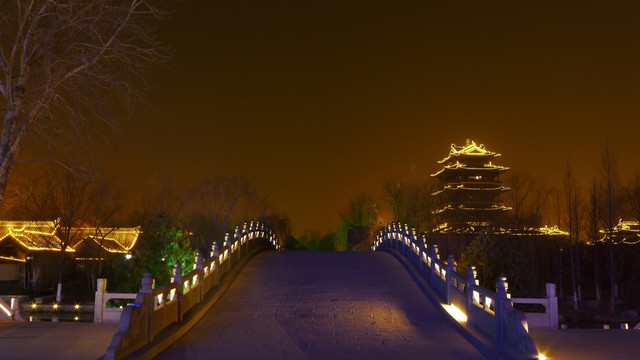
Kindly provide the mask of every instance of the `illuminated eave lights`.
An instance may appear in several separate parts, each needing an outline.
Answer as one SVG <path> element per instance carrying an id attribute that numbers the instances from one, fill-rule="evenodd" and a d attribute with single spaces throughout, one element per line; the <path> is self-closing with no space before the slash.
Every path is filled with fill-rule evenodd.
<path id="1" fill-rule="evenodd" d="M 441 189 L 432 193 L 431 195 L 437 195 L 446 191 L 479 191 L 483 192 L 494 191 L 499 191 L 501 192 L 510 190 L 510 188 L 504 186 L 492 187 L 486 188 L 488 187 L 468 187 L 463 184 L 455 186 L 449 185 L 445 186 Z"/>
<path id="2" fill-rule="evenodd" d="M 510 170 L 510 167 L 508 167 L 497 165 L 487 165 L 483 167 L 468 167 L 467 165 L 458 163 L 451 165 L 446 165 L 439 171 L 430 176 L 435 177 L 442 175 L 445 171 L 460 170 L 466 170 L 476 172 L 474 171 L 495 172 L 493 171 L 504 172 Z"/>
<path id="3" fill-rule="evenodd" d="M 21 262 L 26 262 L 26 259 L 22 259 L 13 257 L 5 256 L 0 256 L 0 260 L 5 260 Z"/>
<path id="4" fill-rule="evenodd" d="M 471 141 L 470 145 L 462 146 L 458 146 L 454 144 L 451 144 L 450 153 L 447 157 L 437 162 L 439 163 L 443 163 L 447 161 L 452 157 L 461 156 L 474 156 L 497 157 L 502 155 L 497 153 L 486 150 L 483 144 L 476 145 L 475 141 Z"/>
<path id="5" fill-rule="evenodd" d="M 461 210 L 468 211 L 504 211 L 511 210 L 513 208 L 502 205 L 495 205 L 491 207 L 487 208 L 474 208 L 466 207 L 463 205 L 454 206 L 452 205 L 447 205 L 442 208 L 433 211 L 433 214 L 438 214 L 447 211 Z"/>
<path id="6" fill-rule="evenodd" d="M 10 234 L 1 239 L 0 238 L 0 243 L 10 236 L 14 240 L 20 245 L 26 249 L 32 251 L 60 251 L 61 247 L 57 244 L 49 244 L 52 246 L 46 247 L 38 246 L 34 246 L 30 244 L 25 243 L 24 240 L 19 239 L 25 235 L 18 236 L 14 236 Z M 66 247 L 64 252 L 75 252 L 75 249 L 70 247 Z"/>

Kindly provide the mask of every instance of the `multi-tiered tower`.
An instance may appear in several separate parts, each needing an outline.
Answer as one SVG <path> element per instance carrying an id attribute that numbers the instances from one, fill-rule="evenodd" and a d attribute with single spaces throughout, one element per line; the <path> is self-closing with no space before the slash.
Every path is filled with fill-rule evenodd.
<path id="1" fill-rule="evenodd" d="M 477 145 L 468 138 L 465 146 L 458 146 L 452 143 L 449 155 L 439 162 L 444 167 L 432 176 L 440 179 L 440 189 L 432 194 L 438 198 L 437 203 L 439 207 L 434 213 L 440 215 L 440 230 L 450 230 L 492 226 L 500 215 L 511 208 L 506 207 L 498 200 L 498 196 L 509 188 L 502 186 L 499 176 L 510 168 L 492 164 L 492 160 L 501 154 L 486 150 L 484 145 Z"/>

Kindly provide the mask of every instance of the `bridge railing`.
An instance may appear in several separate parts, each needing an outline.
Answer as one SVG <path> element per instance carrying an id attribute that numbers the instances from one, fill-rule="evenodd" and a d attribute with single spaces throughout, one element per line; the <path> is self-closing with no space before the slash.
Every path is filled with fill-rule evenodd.
<path id="1" fill-rule="evenodd" d="M 280 248 L 277 237 L 269 227 L 259 222 L 253 222 L 236 227 L 233 235 L 226 233 L 224 245 L 220 250 L 214 242 L 208 259 L 204 261 L 198 252 L 193 270 L 183 276 L 179 261 L 174 265 L 172 282 L 157 288 L 152 287 L 154 282 L 149 272 L 145 272 L 142 281 L 142 287 L 136 297 L 136 301 L 123 309 L 120 319 L 118 332 L 114 336 L 105 354 L 104 359 L 120 359 L 125 357 L 153 341 L 158 334 L 174 323 L 180 323 L 188 312 L 195 306 L 207 300 L 209 291 L 219 284 L 221 278 L 227 272 L 245 255 L 260 246 L 269 246 L 276 249 Z"/>
<path id="2" fill-rule="evenodd" d="M 533 304 L 542 306 L 546 310 L 543 312 L 525 312 L 525 315 L 529 328 L 543 328 L 558 329 L 558 309 L 555 284 L 551 283 L 546 283 L 546 297 L 541 299 L 537 298 L 512 298 L 512 302 L 515 304 Z"/>
<path id="3" fill-rule="evenodd" d="M 418 235 L 415 230 L 399 223 L 394 223 L 388 225 L 380 231 L 372 247 L 373 251 L 383 248 L 393 249 L 402 254 L 418 271 L 427 281 L 434 292 L 441 298 L 444 308 L 458 321 L 465 322 L 484 333 L 500 348 L 504 348 L 530 358 L 536 358 L 538 354 L 533 341 L 529 335 L 526 321 L 523 313 L 513 308 L 513 304 L 508 293 L 508 284 L 505 277 L 501 276 L 497 282 L 495 293 L 478 285 L 475 268 L 470 265 L 466 278 L 456 271 L 453 256 L 449 255 L 445 262 L 440 259 L 437 245 L 427 248 L 424 235 Z"/>

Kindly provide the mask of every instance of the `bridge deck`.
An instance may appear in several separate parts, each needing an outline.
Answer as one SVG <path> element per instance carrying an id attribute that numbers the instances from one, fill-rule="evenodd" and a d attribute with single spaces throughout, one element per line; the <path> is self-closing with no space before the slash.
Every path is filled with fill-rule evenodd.
<path id="1" fill-rule="evenodd" d="M 387 253 L 342 252 L 266 252 L 251 261 L 223 296 L 194 328 L 159 356 L 158 359 L 208 359 L 214 357 L 229 359 L 258 358 L 262 359 L 349 358 L 422 358 L 445 359 L 477 359 L 483 357 L 450 326 L 420 291 L 401 265 Z"/>

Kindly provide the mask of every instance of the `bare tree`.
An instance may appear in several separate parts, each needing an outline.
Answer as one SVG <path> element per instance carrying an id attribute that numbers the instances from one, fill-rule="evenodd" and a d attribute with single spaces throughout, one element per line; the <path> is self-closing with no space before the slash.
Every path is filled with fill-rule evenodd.
<path id="1" fill-rule="evenodd" d="M 524 205 L 532 191 L 532 178 L 529 173 L 522 171 L 512 171 L 504 181 L 509 185 L 510 189 L 505 196 L 506 196 L 507 202 L 512 209 L 512 225 L 517 228 L 523 225 L 523 220 L 521 219 Z"/>
<path id="2" fill-rule="evenodd" d="M 66 1 L 44 0 L 0 1 L 0 115 L 3 123 L 0 138 L 0 204 L 3 198 L 9 175 L 26 138 L 38 132 L 50 139 L 55 135 L 68 134 L 77 139 L 85 137 L 89 121 L 95 127 L 97 118 L 109 127 L 115 127 L 114 121 L 98 110 L 112 98 L 135 99 L 140 97 L 134 86 L 140 83 L 145 64 L 162 61 L 164 52 L 157 42 L 152 21 L 165 15 L 158 7 L 159 1 L 143 0 L 104 1 L 88 0 Z"/>
<path id="3" fill-rule="evenodd" d="M 590 236 L 594 249 L 594 266 L 595 294 L 597 303 L 600 304 L 601 298 L 599 267 L 599 254 L 598 250 L 599 246 L 598 242 L 599 234 L 599 212 L 598 205 L 599 201 L 598 194 L 598 186 L 595 179 L 593 179 L 590 195 L 590 203 L 589 220 Z"/>
<path id="4" fill-rule="evenodd" d="M 105 253 L 103 245 L 108 236 L 119 228 L 114 225 L 116 215 L 120 208 L 120 199 L 121 193 L 111 182 L 104 181 L 99 183 L 95 190 L 95 195 L 89 210 L 86 223 L 93 229 L 93 236 L 98 243 L 98 249 L 97 260 L 92 263 L 91 271 L 88 272 L 90 286 L 95 292 L 97 284 L 97 279 L 102 277 L 103 260 Z"/>
<path id="5" fill-rule="evenodd" d="M 544 210 L 553 191 L 547 187 L 540 180 L 535 178 L 529 173 L 525 171 L 512 171 L 505 180 L 505 184 L 511 189 L 505 195 L 506 204 L 512 208 L 511 217 L 511 226 L 515 228 L 522 227 L 537 227 L 542 225 Z"/>
<path id="6" fill-rule="evenodd" d="M 268 202 L 258 191 L 256 186 L 253 181 L 244 176 L 233 176 L 215 175 L 214 177 L 205 179 L 201 185 L 195 190 L 193 195 L 196 199 L 201 210 L 208 214 L 214 222 L 219 234 L 223 234 L 228 231 L 229 225 L 243 222 L 253 218 L 257 219 L 268 214 L 270 206 Z"/>
<path id="7" fill-rule="evenodd" d="M 60 302 L 62 294 L 62 286 L 65 266 L 68 259 L 66 253 L 73 243 L 78 240 L 77 236 L 81 230 L 79 228 L 87 225 L 92 208 L 97 201 L 93 185 L 97 175 L 93 172 L 88 172 L 81 168 L 75 168 L 71 170 L 56 168 L 42 169 L 42 174 L 33 176 L 26 187 L 22 183 L 14 189 L 20 205 L 20 214 L 22 218 L 46 220 L 57 219 L 53 222 L 51 231 L 56 233 L 56 237 L 46 237 L 47 241 L 55 241 L 52 247 L 58 249 L 58 281 L 56 297 L 56 301 Z"/>
<path id="8" fill-rule="evenodd" d="M 617 271 L 615 261 L 614 227 L 621 211 L 619 201 L 619 182 L 617 164 L 616 158 L 610 149 L 607 143 L 601 157 L 601 166 L 600 171 L 603 197 L 602 198 L 604 211 L 602 213 L 602 220 L 608 239 L 608 252 L 610 292 L 609 297 L 610 302 L 609 307 L 609 312 L 611 316 L 615 311 L 615 299 L 617 291 L 616 279 Z"/>
<path id="9" fill-rule="evenodd" d="M 398 221 L 409 225 L 416 228 L 418 232 L 430 231 L 433 224 L 434 217 L 432 214 L 433 206 L 431 192 L 431 185 L 428 178 L 417 175 L 415 169 L 411 169 L 402 175 L 385 179 L 383 184 L 385 200 L 392 210 L 393 216 L 393 221 Z"/>
<path id="10" fill-rule="evenodd" d="M 579 214 L 580 191 L 575 179 L 572 169 L 569 162 L 567 162 L 564 184 L 565 196 L 565 202 L 567 213 L 567 223 L 569 230 L 570 252 L 571 279 L 573 294 L 573 299 L 574 309 L 577 310 L 581 292 L 579 274 L 579 261 L 577 257 L 579 238 L 579 229 L 580 227 L 578 222 Z"/>
<path id="11" fill-rule="evenodd" d="M 629 184 L 627 188 L 626 201 L 629 208 L 629 215 L 636 221 L 640 222 L 640 174 L 636 174 Z"/>

